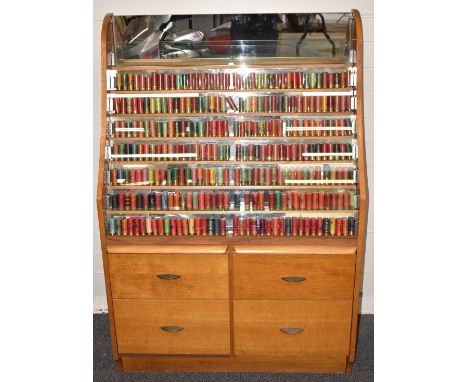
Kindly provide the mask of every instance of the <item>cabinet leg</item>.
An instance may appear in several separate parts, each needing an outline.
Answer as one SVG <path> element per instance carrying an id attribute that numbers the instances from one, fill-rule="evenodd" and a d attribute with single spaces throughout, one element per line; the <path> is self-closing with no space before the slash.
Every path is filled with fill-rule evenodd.
<path id="1" fill-rule="evenodd" d="M 349 375 L 353 374 L 352 373 L 353 362 L 347 361 L 346 368 L 346 369 L 345 373 Z"/>
<path id="2" fill-rule="evenodd" d="M 119 360 L 115 360 L 117 369 L 119 372 L 123 372 L 124 371 L 123 367 L 123 363 L 121 358 L 117 359 Z"/>

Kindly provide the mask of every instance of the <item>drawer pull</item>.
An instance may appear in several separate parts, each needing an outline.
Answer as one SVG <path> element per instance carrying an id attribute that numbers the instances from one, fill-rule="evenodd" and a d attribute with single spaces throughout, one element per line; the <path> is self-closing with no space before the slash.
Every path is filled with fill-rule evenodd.
<path id="1" fill-rule="evenodd" d="M 162 326 L 161 329 L 167 332 L 176 332 L 180 331 L 184 329 L 184 327 L 180 326 Z"/>
<path id="2" fill-rule="evenodd" d="M 179 278 L 182 276 L 175 274 L 158 274 L 157 277 L 163 280 L 174 280 Z"/>
<path id="3" fill-rule="evenodd" d="M 283 275 L 282 280 L 289 282 L 301 282 L 306 280 L 306 278 L 305 277 L 295 276 L 284 276 Z"/>
<path id="4" fill-rule="evenodd" d="M 304 329 L 303 328 L 295 327 L 284 327 L 286 328 L 281 328 L 280 330 L 285 333 L 290 334 L 297 334 L 303 332 Z"/>

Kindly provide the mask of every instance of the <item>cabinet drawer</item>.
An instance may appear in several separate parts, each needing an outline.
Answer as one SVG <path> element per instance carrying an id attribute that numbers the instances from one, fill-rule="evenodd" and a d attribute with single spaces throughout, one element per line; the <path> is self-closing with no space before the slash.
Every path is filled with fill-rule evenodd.
<path id="1" fill-rule="evenodd" d="M 234 255 L 233 267 L 234 293 L 234 299 L 351 299 L 353 295 L 355 264 L 355 255 L 275 255 L 253 254 Z"/>
<path id="2" fill-rule="evenodd" d="M 112 293 L 113 298 L 150 298 L 173 299 L 229 299 L 228 264 L 227 255 L 183 254 L 115 254 L 109 254 L 109 269 Z"/>
<path id="3" fill-rule="evenodd" d="M 283 301 L 245 300 L 243 301 L 234 301 L 234 313 L 235 351 L 236 355 L 249 354 L 303 355 L 322 354 L 347 355 L 349 350 L 349 345 L 352 301 Z"/>
<path id="4" fill-rule="evenodd" d="M 135 300 L 117 299 L 113 301 L 118 349 L 119 353 L 146 354 L 229 354 L 230 347 L 229 302 L 220 300 L 197 301 L 189 300 L 157 300 L 141 299 Z"/>

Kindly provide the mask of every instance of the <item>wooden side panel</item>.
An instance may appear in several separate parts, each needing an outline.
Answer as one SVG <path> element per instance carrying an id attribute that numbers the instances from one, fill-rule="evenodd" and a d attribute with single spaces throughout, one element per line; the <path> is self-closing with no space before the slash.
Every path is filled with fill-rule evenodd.
<path id="1" fill-rule="evenodd" d="M 112 31 L 111 18 L 113 14 L 107 14 L 104 18 L 101 33 L 101 124 L 100 147 L 99 168 L 98 175 L 97 196 L 96 200 L 97 206 L 102 257 L 106 291 L 106 295 L 110 327 L 110 331 L 112 343 L 112 355 L 115 360 L 119 359 L 115 327 L 115 323 L 113 307 L 110 280 L 108 266 L 108 262 L 106 244 L 105 219 L 104 217 L 102 197 L 104 187 L 103 183 L 104 173 L 104 168 L 106 133 L 106 68 L 107 62 L 106 53 L 109 48 L 108 44 L 111 36 Z"/>
<path id="2" fill-rule="evenodd" d="M 363 104 L 364 100 L 363 93 L 364 88 L 363 83 L 363 44 L 362 23 L 359 11 L 353 9 L 353 15 L 355 19 L 357 60 L 357 119 L 358 151 L 359 185 L 360 201 L 358 237 L 358 241 L 356 262 L 355 279 L 351 333 L 350 352 L 349 361 L 353 362 L 355 358 L 359 310 L 360 306 L 361 278 L 363 263 L 363 257 L 365 252 L 367 229 L 368 207 L 368 194 L 367 173 L 364 124 L 364 111 Z"/>
<path id="3" fill-rule="evenodd" d="M 114 309 L 119 353 L 144 354 L 230 354 L 229 300 L 169 300 L 131 299 L 114 299 Z M 169 326 L 176 326 L 184 328 L 179 331 L 166 331 L 161 328 Z"/>
<path id="4" fill-rule="evenodd" d="M 351 300 L 353 295 L 355 263 L 355 255 L 234 255 L 233 273 L 234 287 L 234 299 L 290 299 L 294 300 L 317 299 L 346 299 Z M 290 277 L 302 277 L 304 281 L 298 281 Z"/>
<path id="5" fill-rule="evenodd" d="M 229 299 L 228 261 L 227 255 L 203 255 L 167 254 L 163 255 L 147 254 L 109 254 L 109 269 L 111 277 L 112 292 L 114 298 L 146 298 L 169 299 Z"/>
<path id="6" fill-rule="evenodd" d="M 344 357 L 348 354 L 349 346 L 349 336 L 352 300 L 338 301 L 284 301 L 236 300 L 234 306 L 235 354 L 239 356 L 257 354 L 305 356 L 310 355 L 340 355 Z M 293 334 L 285 333 L 281 330 L 286 328 L 300 328 L 301 332 Z"/>

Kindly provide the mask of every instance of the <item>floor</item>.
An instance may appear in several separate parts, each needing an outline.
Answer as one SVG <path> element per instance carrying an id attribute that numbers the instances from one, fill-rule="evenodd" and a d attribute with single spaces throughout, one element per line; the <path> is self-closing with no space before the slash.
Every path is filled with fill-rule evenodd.
<path id="1" fill-rule="evenodd" d="M 358 336 L 357 357 L 353 369 L 352 375 L 320 374 L 294 373 L 189 373 L 183 372 L 165 373 L 151 372 L 153 373 L 134 372 L 121 373 L 117 371 L 111 353 L 111 345 L 108 320 L 107 314 L 94 314 L 94 382 L 148 382 L 152 381 L 165 382 L 247 382 L 329 382 L 373 381 L 374 377 L 374 315 L 361 315 L 360 319 Z"/>

